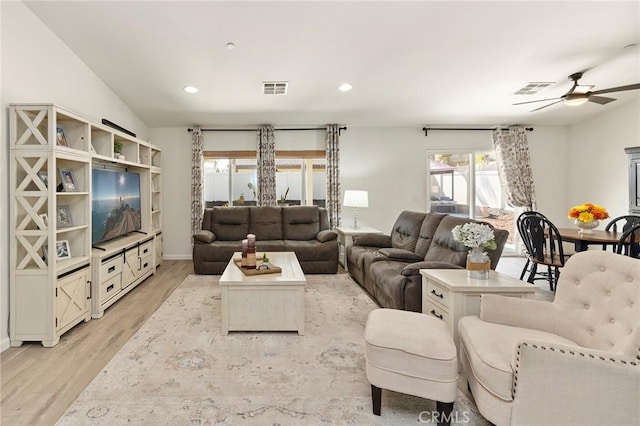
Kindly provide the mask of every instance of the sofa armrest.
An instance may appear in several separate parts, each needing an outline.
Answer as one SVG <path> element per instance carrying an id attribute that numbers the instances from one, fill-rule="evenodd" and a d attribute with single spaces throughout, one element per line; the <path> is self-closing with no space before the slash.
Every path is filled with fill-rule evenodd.
<path id="1" fill-rule="evenodd" d="M 411 276 L 420 274 L 420 269 L 464 269 L 463 267 L 453 264 L 444 262 L 432 261 L 421 261 L 419 262 L 411 263 L 403 268 L 401 272 L 402 276 Z"/>
<path id="2" fill-rule="evenodd" d="M 361 246 L 378 247 L 383 248 L 392 246 L 391 242 L 391 238 L 389 235 L 377 234 L 361 234 L 363 235 L 353 236 L 353 245 L 356 246 L 357 245 Z"/>
<path id="3" fill-rule="evenodd" d="M 551 424 L 566 423 L 570 419 L 570 424 L 637 424 L 638 416 L 638 398 L 640 394 L 640 367 L 637 360 L 623 354 L 602 351 L 564 344 L 527 340 L 519 343 L 515 352 L 513 363 L 514 372 L 513 399 L 511 424 Z"/>
<path id="4" fill-rule="evenodd" d="M 325 242 L 337 239 L 337 234 L 335 231 L 331 230 L 322 230 L 316 235 L 316 239 L 320 242 Z"/>
<path id="5" fill-rule="evenodd" d="M 483 321 L 510 326 L 539 330 L 557 334 L 558 326 L 558 321 L 556 321 L 556 309 L 553 303 L 544 301 L 529 299 L 524 299 L 497 295 L 483 294 L 481 298 L 480 313 L 480 317 Z"/>
<path id="6" fill-rule="evenodd" d="M 214 233 L 210 231 L 206 230 L 202 230 L 193 235 L 194 242 L 197 243 L 203 243 L 208 244 L 216 240 L 216 237 Z"/>
<path id="7" fill-rule="evenodd" d="M 395 248 L 381 248 L 378 252 L 384 255 L 388 258 L 392 260 L 396 260 L 414 262 L 422 261 L 423 257 L 418 255 L 415 253 L 407 250 Z"/>

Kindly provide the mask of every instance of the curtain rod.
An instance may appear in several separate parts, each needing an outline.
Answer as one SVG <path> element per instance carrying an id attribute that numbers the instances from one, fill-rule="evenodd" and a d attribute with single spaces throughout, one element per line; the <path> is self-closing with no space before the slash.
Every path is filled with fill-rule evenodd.
<path id="1" fill-rule="evenodd" d="M 425 136 L 428 136 L 428 131 L 431 130 L 454 131 L 479 131 L 494 130 L 497 128 L 457 128 L 437 127 L 424 127 L 421 129 L 425 132 Z M 529 127 L 524 129 L 527 131 L 532 131 L 535 129 L 531 127 Z M 508 130 L 508 128 L 499 128 L 502 130 Z"/>
<path id="2" fill-rule="evenodd" d="M 202 128 L 201 131 L 204 132 L 227 131 L 227 132 L 244 131 L 255 131 L 253 132 L 260 130 L 257 128 Z M 326 127 L 309 127 L 307 128 L 274 128 L 274 131 L 299 131 L 322 130 L 326 130 Z M 347 126 L 342 126 L 338 128 L 340 134 L 342 130 L 347 130 Z M 187 128 L 187 132 L 191 132 L 195 129 L 191 128 Z"/>

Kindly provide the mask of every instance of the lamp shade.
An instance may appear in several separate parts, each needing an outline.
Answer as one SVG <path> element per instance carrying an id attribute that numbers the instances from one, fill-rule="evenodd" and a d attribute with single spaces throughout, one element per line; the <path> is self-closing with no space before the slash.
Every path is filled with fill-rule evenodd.
<path id="1" fill-rule="evenodd" d="M 343 206 L 350 207 L 368 207 L 368 191 L 360 190 L 345 190 Z"/>

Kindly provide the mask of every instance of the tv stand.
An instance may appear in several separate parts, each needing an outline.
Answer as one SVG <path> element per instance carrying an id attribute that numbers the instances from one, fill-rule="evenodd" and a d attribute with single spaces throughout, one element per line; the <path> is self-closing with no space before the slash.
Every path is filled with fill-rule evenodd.
<path id="1" fill-rule="evenodd" d="M 125 236 L 101 243 L 101 247 L 95 248 L 92 254 L 92 301 L 91 318 L 102 318 L 105 310 L 151 275 L 155 274 L 154 253 L 154 235 L 149 236 L 136 233 L 131 233 Z"/>

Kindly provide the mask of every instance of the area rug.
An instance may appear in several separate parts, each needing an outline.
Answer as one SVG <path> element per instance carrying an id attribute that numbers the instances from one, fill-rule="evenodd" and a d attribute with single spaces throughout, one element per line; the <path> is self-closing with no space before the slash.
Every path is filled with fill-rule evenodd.
<path id="1" fill-rule="evenodd" d="M 300 337 L 296 332 L 230 332 L 226 337 L 220 334 L 220 290 L 217 276 L 189 276 L 123 347 L 70 407 L 59 421 L 58 425 L 114 425 L 125 424 L 182 425 L 192 424 L 323 425 L 341 424 L 368 425 L 400 425 L 424 423 L 434 420 L 435 402 L 424 399 L 383 390 L 382 416 L 373 416 L 370 395 L 370 385 L 366 379 L 363 334 L 368 313 L 377 307 L 348 275 L 309 275 L 305 292 L 306 334 Z M 473 405 L 460 391 L 452 414 L 453 424 L 487 425 Z"/>

